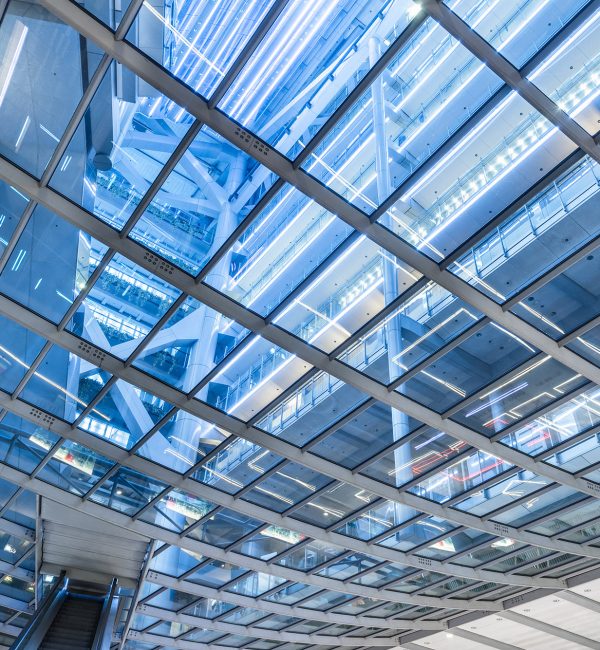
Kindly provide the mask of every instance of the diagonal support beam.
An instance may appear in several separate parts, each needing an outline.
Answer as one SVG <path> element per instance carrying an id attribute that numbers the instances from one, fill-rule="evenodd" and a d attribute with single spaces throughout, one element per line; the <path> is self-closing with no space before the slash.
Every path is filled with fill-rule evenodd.
<path id="1" fill-rule="evenodd" d="M 600 558 L 600 549 L 587 547 L 523 531 L 444 506 L 365 477 L 354 474 L 349 470 L 312 454 L 303 452 L 280 438 L 269 436 L 259 429 L 246 425 L 214 408 L 195 399 L 188 399 L 176 390 L 171 388 L 82 341 L 69 332 L 56 330 L 55 326 L 6 298 L 0 297 L 0 312 L 39 334 L 100 366 L 115 375 L 205 420 L 211 421 L 239 436 L 270 450 L 290 460 L 294 460 L 327 475 L 390 500 L 403 503 L 423 512 L 455 521 L 459 524 L 495 535 L 503 536 L 552 550 Z M 55 418 L 47 417 L 44 422 L 48 428 L 71 440 L 75 440 L 119 462 L 223 506 L 232 508 L 271 523 L 293 529 L 298 525 L 295 520 L 244 501 L 237 501 L 234 497 L 199 483 L 124 450 L 120 450 L 108 442 L 90 435 Z M 405 563 L 413 566 L 476 579 L 496 581 L 504 579 L 496 573 L 482 574 L 457 566 L 450 568 L 442 562 L 424 559 L 323 530 L 303 523 L 303 531 L 310 536 L 383 559 Z M 40 411 L 19 400 L 0 395 L 0 405 L 28 419 L 38 420 Z M 512 584 L 531 585 L 530 578 L 524 583 L 522 577 L 512 576 Z M 559 585 L 545 581 L 544 586 L 551 588 Z M 571 479 L 577 482 L 587 484 L 583 479 Z"/>
<path id="2" fill-rule="evenodd" d="M 442 271 L 437 263 L 415 249 L 378 223 L 372 223 L 369 217 L 312 177 L 294 166 L 287 158 L 243 128 L 223 113 L 209 106 L 207 102 L 169 74 L 165 69 L 146 57 L 126 42 L 118 41 L 110 31 L 68 0 L 40 0 L 46 8 L 105 50 L 110 55 L 147 81 L 225 138 L 318 203 L 397 257 L 481 311 L 487 316 L 513 333 L 592 381 L 600 384 L 600 368 L 565 348 L 561 348 L 558 343 L 529 324 L 510 313 L 505 311 L 495 302 L 447 271 Z"/>
<path id="3" fill-rule="evenodd" d="M 590 648 L 593 650 L 600 650 L 600 642 L 569 631 L 564 629 L 519 613 L 512 611 L 507 611 L 500 614 L 502 618 L 536 630 L 574 644 L 582 648 Z"/>
<path id="4" fill-rule="evenodd" d="M 423 0 L 422 5 L 424 10 L 448 32 L 483 62 L 496 74 L 547 119 L 569 137 L 579 147 L 594 159 L 600 162 L 600 146 L 596 144 L 593 138 L 582 126 L 561 109 L 535 85 L 522 75 L 516 67 L 505 58 L 491 45 L 442 2 L 438 0 Z"/>
<path id="5" fill-rule="evenodd" d="M 501 603 L 445 598 L 417 596 L 395 592 L 384 588 L 366 587 L 316 575 L 308 575 L 304 572 L 219 548 L 172 532 L 156 525 L 140 521 L 96 503 L 84 500 L 80 497 L 24 473 L 14 468 L 1 465 L 2 474 L 5 479 L 30 491 L 101 520 L 138 533 L 151 539 L 155 539 L 191 552 L 220 561 L 244 567 L 251 571 L 258 571 L 277 576 L 293 582 L 312 585 L 325 589 L 378 600 L 392 602 L 431 607 L 443 607 L 460 611 L 500 611 L 504 608 Z"/>

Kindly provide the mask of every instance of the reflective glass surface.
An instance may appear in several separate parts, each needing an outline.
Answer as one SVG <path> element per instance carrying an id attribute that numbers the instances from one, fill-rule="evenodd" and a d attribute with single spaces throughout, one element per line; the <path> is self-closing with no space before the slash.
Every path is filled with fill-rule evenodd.
<path id="1" fill-rule="evenodd" d="M 56 539 L 67 540 L 84 574 L 117 572 L 107 559 L 124 569 L 115 639 L 129 631 L 123 650 L 202 646 L 259 650 L 390 646 L 449 630 L 465 618 L 513 606 L 518 598 L 576 586 L 598 567 L 600 464 L 598 238 L 597 203 L 600 173 L 593 141 L 598 131 L 598 8 L 582 0 L 450 0 L 446 2 L 209 0 L 26 3 L 9 0 L 0 19 L 0 621 L 0 646 L 10 647 L 66 561 Z"/>

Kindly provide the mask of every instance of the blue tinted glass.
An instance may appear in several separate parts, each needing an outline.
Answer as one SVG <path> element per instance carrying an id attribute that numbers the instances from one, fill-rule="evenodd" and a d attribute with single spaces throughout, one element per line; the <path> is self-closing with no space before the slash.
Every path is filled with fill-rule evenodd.
<path id="1" fill-rule="evenodd" d="M 422 370 L 413 378 L 402 384 L 397 390 L 403 394 L 439 412 L 450 408 L 468 396 L 533 356 L 536 351 L 531 346 L 495 324 L 490 324 Z"/>
<path id="2" fill-rule="evenodd" d="M 120 64 L 113 63 L 105 75 L 56 170 L 49 183 L 54 189 L 116 229 L 122 228 L 191 125 L 192 119 L 186 112 L 179 121 L 168 120 L 165 113 L 166 100 L 158 91 Z M 159 106 L 150 107 L 155 98 Z"/>
<path id="3" fill-rule="evenodd" d="M 0 317 L 0 389 L 10 393 L 15 389 L 44 345 L 44 340 L 40 337 L 6 318 Z"/>
<path id="4" fill-rule="evenodd" d="M 21 392 L 20 397 L 40 408 L 69 422 L 73 422 L 96 396 L 110 377 L 109 373 L 101 372 L 95 367 L 54 344 L 49 350 Z"/>
<path id="5" fill-rule="evenodd" d="M 211 512 L 216 506 L 212 503 L 180 490 L 172 490 L 141 515 L 140 519 L 178 533 L 182 532 L 192 524 Z"/>
<path id="6" fill-rule="evenodd" d="M 171 316 L 147 345 L 138 351 L 134 365 L 150 375 L 186 392 L 190 391 L 216 366 L 223 361 L 248 334 L 248 330 L 189 296 Z M 162 282 L 158 286 L 163 294 L 173 296 L 176 290 Z M 210 392 L 210 385 L 201 390 L 199 397 L 206 400 Z M 125 352 L 130 353 L 136 344 L 130 341 L 125 347 Z M 134 336 L 143 341 L 144 333 L 139 327 Z"/>
<path id="7" fill-rule="evenodd" d="M 460 3 L 451 3 L 453 10 L 474 29 L 515 65 L 519 68 L 530 58 L 582 7 L 587 4 L 587 0 L 577 0 L 567 3 L 556 0 L 531 0 L 527 2 L 519 2 L 515 0 L 499 3 L 489 0 L 482 3 L 474 0 Z M 473 6 L 481 5 L 485 8 L 483 19 L 478 19 L 473 11 Z"/>
<path id="8" fill-rule="evenodd" d="M 231 434 L 219 428 L 184 411 L 178 411 L 161 426 L 159 431 L 152 435 L 137 452 L 139 455 L 182 473 L 186 472 L 210 451 L 223 442 Z M 162 413 L 162 407 L 159 400 L 155 407 L 159 406 Z"/>
<path id="9" fill-rule="evenodd" d="M 93 270 L 91 263 L 92 258 L 100 259 L 106 251 L 106 247 L 41 206 L 37 206 L 0 276 L 0 292 L 17 301 L 55 323 L 60 321 L 85 284 Z"/>
<path id="10" fill-rule="evenodd" d="M 555 339 L 562 337 L 596 316 L 600 311 L 600 301 L 596 279 L 600 272 L 600 249 L 595 249 L 580 261 L 572 265 L 565 271 L 526 297 L 512 309 L 514 313 Z"/>
<path id="11" fill-rule="evenodd" d="M 113 466 L 113 462 L 82 445 L 67 440 L 57 449 L 52 458 L 45 466 L 37 476 L 43 480 L 69 492 L 82 496 L 88 492 L 107 472 Z"/>
<path id="12" fill-rule="evenodd" d="M 126 38 L 150 57 L 165 67 L 175 76 L 204 96 L 209 97 L 223 79 L 275 0 L 221 0 L 215 3 L 211 0 L 200 0 L 196 2 L 181 2 L 168 8 L 161 4 L 144 3 Z M 172 104 L 168 107 L 175 116 L 179 108 Z"/>
<path id="13" fill-rule="evenodd" d="M 594 209 L 596 195 L 600 189 L 598 179 L 600 168 L 597 163 L 586 157 L 518 210 L 455 262 L 448 269 L 496 301 L 502 303 L 598 234 L 599 228 Z"/>
<path id="14" fill-rule="evenodd" d="M 283 438 L 300 447 L 365 401 L 368 397 L 357 389 L 326 373 L 318 373 L 286 399 L 268 412 L 266 416 L 256 425 L 274 436 Z"/>
<path id="15" fill-rule="evenodd" d="M 165 489 L 166 485 L 128 468 L 121 468 L 98 488 L 91 496 L 91 500 L 112 509 L 132 516 L 140 510 L 159 493 Z"/>
<path id="16" fill-rule="evenodd" d="M 68 122 L 100 60 L 101 54 L 77 32 L 37 4 L 32 6 L 13 1 L 8 4 L 0 29 L 0 58 L 3 62 L 0 92 L 0 153 L 35 176 L 41 176 L 67 126 Z"/>
<path id="17" fill-rule="evenodd" d="M 429 18 L 374 82 L 342 118 L 302 165 L 304 169 L 365 212 L 371 213 L 422 164 L 502 85 L 502 81 L 463 46 Z M 407 228 L 413 242 L 422 236 L 423 224 Z M 413 210 L 409 220 L 416 216 L 417 205 Z"/>
<path id="18" fill-rule="evenodd" d="M 541 357 L 521 370 L 499 385 L 481 395 L 451 417 L 456 420 L 489 436 L 499 432 L 508 426 L 515 424 L 530 414 L 562 398 L 567 394 L 585 385 L 587 381 L 580 375 L 550 357 Z"/>
<path id="19" fill-rule="evenodd" d="M 199 526 L 195 527 L 189 534 L 194 539 L 216 546 L 225 547 L 233 544 L 246 534 L 258 528 L 261 524 L 261 522 L 248 516 L 226 509 L 222 509 L 213 516 L 208 519 L 202 521 Z"/>
<path id="20" fill-rule="evenodd" d="M 220 104 L 220 108 L 281 151 L 291 157 L 300 151 L 297 143 L 303 147 L 318 128 L 325 117 L 329 116 L 404 29 L 417 12 L 408 0 L 396 1 L 378 0 L 363 6 L 348 0 L 332 4 L 321 0 L 308 4 L 300 0 L 292 0 L 284 10 L 280 17 L 260 44 Z M 369 41 L 375 41 L 379 47 L 371 53 Z"/>
<path id="21" fill-rule="evenodd" d="M 170 174 L 131 232 L 130 237 L 144 245 L 192 275 L 196 275 L 207 263 L 251 209 L 274 182 L 275 177 L 257 162 L 210 129 L 205 126 L 196 137 L 175 168 Z M 226 272 L 228 262 L 225 257 L 209 274 L 217 277 Z M 140 145 L 144 143 L 144 136 L 140 135 L 141 141 Z"/>
<path id="22" fill-rule="evenodd" d="M 125 359 L 132 355 L 148 333 L 179 296 L 179 291 L 131 262 L 123 256 L 119 254 L 114 256 L 102 272 L 72 318 L 67 327 L 72 332 L 101 348 L 120 358 Z M 96 269 L 101 260 L 91 251 L 89 259 L 90 272 Z"/>

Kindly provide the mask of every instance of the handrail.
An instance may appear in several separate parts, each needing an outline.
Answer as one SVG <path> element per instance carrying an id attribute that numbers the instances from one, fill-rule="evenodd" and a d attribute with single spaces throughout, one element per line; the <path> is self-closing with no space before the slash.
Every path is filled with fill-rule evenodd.
<path id="1" fill-rule="evenodd" d="M 116 594 L 118 583 L 117 578 L 113 578 L 108 594 L 105 598 L 100 615 L 96 633 L 93 641 L 91 650 L 107 650 L 110 646 L 112 635 L 112 625 L 110 625 L 112 607 Z"/>
<path id="2" fill-rule="evenodd" d="M 60 575 L 58 580 L 44 599 L 40 607 L 35 611 L 29 624 L 23 630 L 17 639 L 11 647 L 11 650 L 26 650 L 28 645 L 34 635 L 39 629 L 46 616 L 50 607 L 56 603 L 58 599 L 67 589 L 69 581 L 64 570 Z"/>

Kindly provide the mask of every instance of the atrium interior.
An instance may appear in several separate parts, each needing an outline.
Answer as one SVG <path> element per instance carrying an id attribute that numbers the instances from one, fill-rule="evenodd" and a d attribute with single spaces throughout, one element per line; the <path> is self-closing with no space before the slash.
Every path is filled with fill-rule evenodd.
<path id="1" fill-rule="evenodd" d="M 319 650 L 391 648 L 409 650 L 600 650 L 600 0 L 0 0 L 0 650 L 19 647 L 48 598 L 75 583 L 108 585 L 115 627 L 98 650 Z"/>

